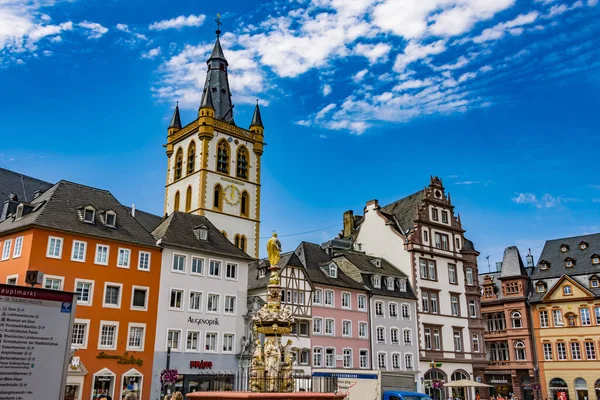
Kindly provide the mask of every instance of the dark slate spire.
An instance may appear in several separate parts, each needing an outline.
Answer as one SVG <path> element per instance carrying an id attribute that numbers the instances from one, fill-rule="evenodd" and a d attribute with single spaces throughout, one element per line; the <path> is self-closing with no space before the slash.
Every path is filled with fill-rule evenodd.
<path id="1" fill-rule="evenodd" d="M 255 126 L 264 128 L 262 121 L 261 115 L 259 107 L 258 102 L 257 103 L 254 112 L 253 117 L 251 122 L 250 127 L 254 127 Z"/>
<path id="2" fill-rule="evenodd" d="M 216 30 L 217 38 L 212 52 L 210 57 L 207 61 L 208 69 L 204 88 L 204 92 L 211 91 L 212 103 L 215 112 L 215 118 L 227 122 L 234 124 L 233 111 L 233 107 L 227 73 L 228 63 L 224 56 L 219 37 L 221 32 L 219 28 L 221 20 L 217 19 L 217 23 L 218 29 Z"/>
<path id="3" fill-rule="evenodd" d="M 179 114 L 178 102 L 175 109 L 175 110 L 173 114 L 171 122 L 169 126 L 169 129 L 173 128 L 177 129 L 181 129 L 182 125 L 181 126 L 180 112 Z"/>
<path id="4" fill-rule="evenodd" d="M 211 91 L 206 89 L 205 89 L 203 93 L 200 109 L 205 108 L 210 108 L 214 109 L 214 108 Z"/>

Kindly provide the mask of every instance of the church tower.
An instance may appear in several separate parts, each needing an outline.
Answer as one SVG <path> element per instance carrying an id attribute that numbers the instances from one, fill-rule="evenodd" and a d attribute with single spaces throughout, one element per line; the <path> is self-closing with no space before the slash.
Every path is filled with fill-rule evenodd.
<path id="1" fill-rule="evenodd" d="M 178 106 L 176 106 L 168 131 L 166 150 L 168 159 L 165 198 L 165 214 L 180 211 L 205 215 L 231 241 L 251 256 L 258 257 L 259 253 L 258 243 L 260 220 L 260 165 L 264 142 L 264 129 L 258 103 L 248 130 L 237 126 L 234 121 L 232 100 L 228 79 L 228 65 L 219 38 L 221 31 L 217 29 L 217 37 L 211 54 L 207 62 L 208 68 L 197 119 L 182 127 Z"/>

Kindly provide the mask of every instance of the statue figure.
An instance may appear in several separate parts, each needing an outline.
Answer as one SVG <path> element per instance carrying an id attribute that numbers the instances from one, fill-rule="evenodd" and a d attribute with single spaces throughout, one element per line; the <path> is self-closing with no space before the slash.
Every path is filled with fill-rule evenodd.
<path id="1" fill-rule="evenodd" d="M 260 340 L 256 340 L 256 344 L 254 352 L 252 359 L 252 367 L 256 367 L 263 366 L 264 364 L 262 346 Z"/>
<path id="2" fill-rule="evenodd" d="M 277 233 L 274 231 L 272 237 L 268 240 L 267 245 L 267 250 L 269 262 L 272 267 L 277 265 L 280 259 L 281 249 L 281 243 L 277 237 Z"/>
<path id="3" fill-rule="evenodd" d="M 277 384 L 279 377 L 281 365 L 280 361 L 281 357 L 281 353 L 277 337 L 268 338 L 265 344 L 265 350 L 264 354 L 265 358 L 265 367 L 266 373 L 268 380 L 268 391 L 272 392 L 277 391 Z"/>
<path id="4" fill-rule="evenodd" d="M 291 350 L 292 342 L 293 341 L 289 338 L 285 346 L 282 346 L 282 347 L 281 351 L 284 356 L 284 363 L 289 366 L 291 366 L 293 362 L 293 358 Z"/>

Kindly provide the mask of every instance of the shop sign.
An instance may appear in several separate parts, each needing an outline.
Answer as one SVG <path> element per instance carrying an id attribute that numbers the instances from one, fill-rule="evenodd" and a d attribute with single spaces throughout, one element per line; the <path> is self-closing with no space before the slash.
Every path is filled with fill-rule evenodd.
<path id="1" fill-rule="evenodd" d="M 127 352 L 126 352 L 122 355 L 110 355 L 104 352 L 100 352 L 97 357 L 99 359 L 116 359 L 118 364 L 134 364 L 140 366 L 144 365 L 143 364 L 143 360 L 139 358 L 137 358 L 133 356 L 129 356 Z"/>
<path id="2" fill-rule="evenodd" d="M 203 361 L 190 361 L 190 368 L 193 369 L 212 369 L 213 364 L 212 361 L 207 361 L 201 360 Z"/>
<path id="3" fill-rule="evenodd" d="M 509 380 L 504 376 L 492 376 L 489 380 L 489 384 L 509 384 Z"/>
<path id="4" fill-rule="evenodd" d="M 568 387 L 567 382 L 560 378 L 554 378 L 550 381 L 549 385 L 550 387 L 559 388 L 566 388 Z"/>
<path id="5" fill-rule="evenodd" d="M 214 325 L 218 326 L 219 324 L 218 318 L 211 319 L 195 318 L 194 318 L 190 316 L 187 321 L 189 323 L 199 325 L 206 325 L 210 326 Z"/>

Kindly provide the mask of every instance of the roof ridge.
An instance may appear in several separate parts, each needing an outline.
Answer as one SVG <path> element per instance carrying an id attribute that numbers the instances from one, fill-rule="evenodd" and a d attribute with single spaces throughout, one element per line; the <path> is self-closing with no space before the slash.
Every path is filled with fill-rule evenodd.
<path id="1" fill-rule="evenodd" d="M 47 183 L 53 185 L 53 183 L 48 181 L 47 181 L 37 178 L 18 172 L 14 171 L 1 167 L 0 166 L 0 170 L 27 178 L 33 180 L 44 183 Z"/>
<path id="2" fill-rule="evenodd" d="M 71 184 L 77 186 L 90 189 L 101 192 L 104 192 L 110 194 L 116 201 L 116 197 L 108 190 L 95 187 L 67 180 L 61 179 L 55 184 L 57 185 L 61 183 Z"/>

